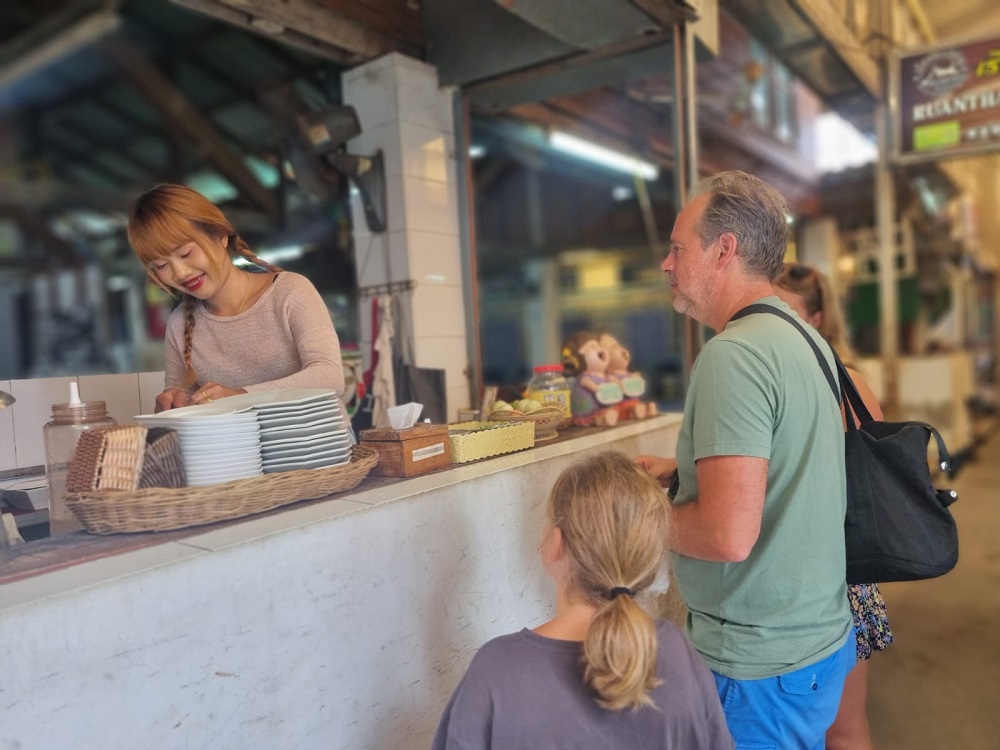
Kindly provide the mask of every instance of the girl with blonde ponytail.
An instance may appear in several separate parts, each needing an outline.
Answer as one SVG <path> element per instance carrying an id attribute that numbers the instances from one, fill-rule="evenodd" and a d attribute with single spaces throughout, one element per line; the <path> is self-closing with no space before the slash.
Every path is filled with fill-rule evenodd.
<path id="1" fill-rule="evenodd" d="M 445 710 L 432 746 L 436 750 L 500 750 L 561 748 L 718 750 L 733 747 L 710 671 L 678 628 L 668 621 L 654 621 L 636 600 L 654 581 L 663 561 L 669 531 L 666 499 L 660 486 L 645 472 L 622 454 L 606 451 L 567 468 L 556 480 L 549 496 L 548 515 L 540 553 L 544 567 L 556 586 L 556 616 L 538 627 L 493 639 L 479 650 Z"/>
<path id="2" fill-rule="evenodd" d="M 309 279 L 270 265 L 256 256 L 217 206 L 195 191 L 183 185 L 161 184 L 136 199 L 130 213 L 128 227 L 129 242 L 153 282 L 174 296 L 180 294 L 182 302 L 167 319 L 165 389 L 156 399 L 156 411 L 202 403 L 242 393 L 275 389 L 323 387 L 343 392 L 344 380 L 339 342 L 326 305 Z M 231 262 L 239 255 L 251 265 L 240 269 Z"/>

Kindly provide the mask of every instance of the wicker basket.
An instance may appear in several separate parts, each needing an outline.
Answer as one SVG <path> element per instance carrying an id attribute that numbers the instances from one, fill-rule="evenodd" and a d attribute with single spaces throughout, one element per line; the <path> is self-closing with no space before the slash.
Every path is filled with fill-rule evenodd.
<path id="1" fill-rule="evenodd" d="M 449 424 L 449 433 L 452 449 L 452 462 L 458 464 L 530 448 L 534 446 L 534 420 L 505 422 L 469 422 Z"/>
<path id="2" fill-rule="evenodd" d="M 147 428 L 140 425 L 130 424 L 101 428 L 85 432 L 80 436 L 67 472 L 66 489 L 70 492 L 85 492 L 95 490 L 129 490 L 138 487 L 146 446 Z"/>
<path id="3" fill-rule="evenodd" d="M 557 436 L 557 429 L 563 422 L 565 418 L 562 408 L 557 407 L 543 407 L 529 413 L 525 413 L 518 411 L 500 411 L 492 412 L 489 416 L 489 422 L 523 422 L 530 421 L 535 423 L 534 431 L 535 441 L 546 440 Z"/>
<path id="4" fill-rule="evenodd" d="M 159 427 L 149 428 L 146 440 L 146 448 L 139 483 L 139 488 L 179 488 L 187 485 L 180 441 L 178 434 L 175 430 Z"/>
<path id="5" fill-rule="evenodd" d="M 378 461 L 378 454 L 372 449 L 362 446 L 354 446 L 350 463 L 328 468 L 296 470 L 263 475 L 210 486 L 195 486 L 180 488 L 153 488 L 123 491 L 100 491 L 69 493 L 63 497 L 65 502 L 88 532 L 99 534 L 130 532 L 164 531 L 206 524 L 248 516 L 299 501 L 317 498 L 352 489 L 361 483 Z"/>

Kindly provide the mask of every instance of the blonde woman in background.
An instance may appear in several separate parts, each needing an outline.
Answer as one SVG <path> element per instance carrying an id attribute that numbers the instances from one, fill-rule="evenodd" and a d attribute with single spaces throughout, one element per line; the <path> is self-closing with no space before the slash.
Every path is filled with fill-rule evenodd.
<path id="1" fill-rule="evenodd" d="M 877 584 L 848 585 L 848 594 L 857 637 L 857 663 L 846 679 L 839 710 L 834 723 L 827 733 L 827 750 L 868 750 L 872 748 L 866 712 L 868 661 L 874 651 L 884 650 L 893 642 L 884 601 Z M 875 419 L 881 420 L 883 416 L 878 400 L 860 374 L 852 368 L 853 354 L 846 340 L 846 331 L 840 306 L 827 278 L 817 270 L 801 264 L 786 264 L 782 272 L 774 283 L 775 293 L 805 321 L 814 327 L 831 346 L 846 366 L 865 404 Z"/>
<path id="2" fill-rule="evenodd" d="M 156 411 L 207 402 L 242 393 L 292 388 L 330 388 L 341 394 L 345 388 L 339 341 L 325 303 L 309 279 L 268 264 L 255 255 L 217 206 L 200 194 L 184 185 L 162 184 L 139 196 L 131 209 L 128 226 L 129 242 L 154 283 L 184 301 L 168 317 L 166 336 L 165 390 L 156 398 Z M 231 262 L 239 255 L 258 270 L 239 269 Z"/>
<path id="3" fill-rule="evenodd" d="M 559 475 L 548 497 L 548 517 L 540 549 L 541 561 L 556 587 L 556 616 L 538 627 L 493 639 L 479 650 L 445 710 L 432 746 L 436 750 L 533 750 L 543 748 L 720 750 L 733 747 L 711 673 L 681 631 L 670 622 L 652 620 L 634 599 L 653 583 L 664 556 L 669 529 L 665 495 L 657 483 L 625 456 L 608 451 L 575 464 Z"/>

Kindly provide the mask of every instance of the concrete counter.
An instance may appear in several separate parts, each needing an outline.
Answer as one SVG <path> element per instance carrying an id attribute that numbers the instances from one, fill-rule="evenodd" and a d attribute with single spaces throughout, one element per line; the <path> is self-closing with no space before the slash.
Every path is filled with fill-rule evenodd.
<path id="1" fill-rule="evenodd" d="M 162 535 L 147 543 L 64 566 L 52 565 L 0 580 L 0 683 L 0 749 L 49 750 L 56 748 L 175 750 L 182 748 L 396 749 L 427 747 L 445 703 L 476 649 L 489 638 L 543 621 L 551 612 L 552 590 L 537 558 L 546 494 L 556 474 L 579 457 L 602 450 L 673 455 L 680 415 L 667 414 L 493 459 L 393 483 L 366 482 L 355 492 L 176 537 Z"/>

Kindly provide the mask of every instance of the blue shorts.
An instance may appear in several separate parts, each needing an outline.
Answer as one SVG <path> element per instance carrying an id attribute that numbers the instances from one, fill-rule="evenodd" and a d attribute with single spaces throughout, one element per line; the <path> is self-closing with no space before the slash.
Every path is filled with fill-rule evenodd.
<path id="1" fill-rule="evenodd" d="M 853 628 L 843 647 L 820 661 L 790 673 L 757 680 L 734 680 L 713 672 L 725 716 L 737 750 L 822 750 L 825 746 L 825 734 L 835 719 L 839 706 L 845 679 L 856 662 L 856 639 Z"/>

